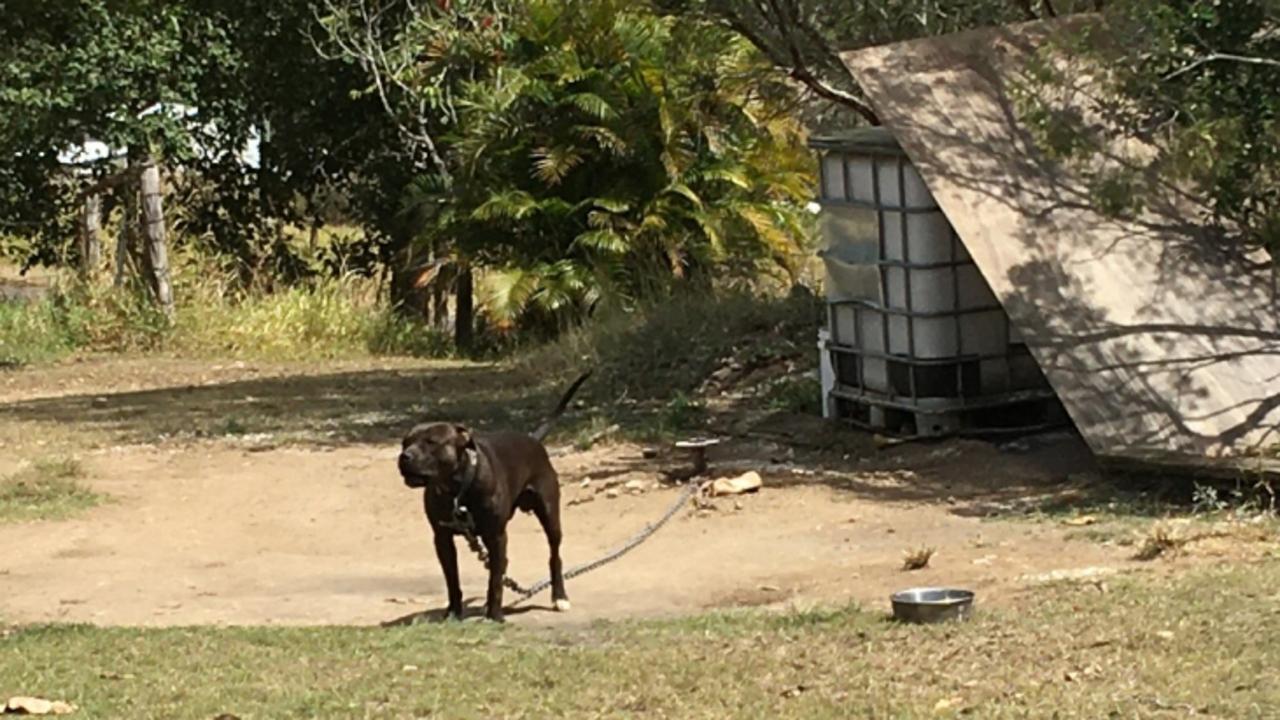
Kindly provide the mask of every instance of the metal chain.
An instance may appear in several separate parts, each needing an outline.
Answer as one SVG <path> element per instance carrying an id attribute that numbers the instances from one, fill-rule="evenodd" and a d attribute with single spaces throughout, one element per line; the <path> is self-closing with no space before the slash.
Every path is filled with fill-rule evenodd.
<path id="1" fill-rule="evenodd" d="M 691 480 L 678 498 L 658 520 L 648 525 L 630 539 L 615 549 L 595 560 L 572 568 L 563 572 L 564 579 L 568 580 L 595 570 L 616 560 L 644 542 L 674 517 L 677 512 L 695 495 L 703 488 L 703 484 Z M 551 578 L 544 579 L 527 588 L 522 586 L 513 579 L 504 575 L 503 586 L 520 596 L 512 605 L 522 602 L 550 587 L 552 583 Z M 462 529 L 470 548 L 477 556 L 488 571 L 490 557 L 471 529 L 465 525 Z"/>
<path id="2" fill-rule="evenodd" d="M 467 542 L 470 548 L 476 555 L 487 571 L 490 569 L 489 557 L 487 552 L 472 530 L 464 526 L 462 529 Z M 513 579 L 506 575 L 503 576 L 503 586 L 516 593 L 527 597 L 538 592 L 535 590 L 527 590 Z"/>

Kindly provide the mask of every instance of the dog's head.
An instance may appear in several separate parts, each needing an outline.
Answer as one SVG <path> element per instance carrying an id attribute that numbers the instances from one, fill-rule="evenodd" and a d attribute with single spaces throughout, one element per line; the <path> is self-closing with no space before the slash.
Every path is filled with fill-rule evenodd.
<path id="1" fill-rule="evenodd" d="M 398 467 L 405 484 L 412 488 L 423 488 L 431 484 L 446 482 L 455 475 L 462 465 L 466 449 L 475 447 L 470 429 L 461 425 L 438 422 L 418 425 L 408 432 L 402 441 L 402 450 L 398 459 Z"/>

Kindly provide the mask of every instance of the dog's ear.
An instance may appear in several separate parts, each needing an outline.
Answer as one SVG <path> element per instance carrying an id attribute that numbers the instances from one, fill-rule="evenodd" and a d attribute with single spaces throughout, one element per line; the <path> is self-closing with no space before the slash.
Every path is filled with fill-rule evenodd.
<path id="1" fill-rule="evenodd" d="M 456 424 L 454 427 L 456 435 L 455 444 L 460 448 L 475 448 L 474 440 L 471 429 L 464 425 Z"/>

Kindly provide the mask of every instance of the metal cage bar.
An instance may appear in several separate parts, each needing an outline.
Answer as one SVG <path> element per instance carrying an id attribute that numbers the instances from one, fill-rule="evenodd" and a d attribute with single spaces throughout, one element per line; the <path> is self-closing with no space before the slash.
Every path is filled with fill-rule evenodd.
<path id="1" fill-rule="evenodd" d="M 886 146 L 851 148 L 835 145 L 822 146 L 819 203 L 824 208 L 852 207 L 875 212 L 877 258 L 872 262 L 879 285 L 878 299 L 828 300 L 828 338 L 822 350 L 831 364 L 834 386 L 825 389 L 824 403 L 854 403 L 861 418 L 879 422 L 909 422 L 913 412 L 916 432 L 925 432 L 925 417 L 935 432 L 965 422 L 975 411 L 1041 402 L 1047 405 L 1056 398 L 1043 379 L 1015 383 L 1013 358 L 1025 350 L 1013 344 L 1011 327 L 998 302 L 967 306 L 962 282 L 975 262 L 964 258 L 962 239 L 947 223 L 944 247 L 914 247 L 912 242 L 934 237 L 913 232 L 912 219 L 941 211 L 937 206 L 921 207 L 909 202 L 906 179 L 911 163 L 905 155 Z M 865 161 L 871 174 L 871 202 L 854 196 L 854 160 Z M 919 358 L 926 329 L 934 332 L 944 357 Z M 840 162 L 841 191 L 832 196 L 828 186 L 836 169 L 827 165 L 834 158 Z M 952 282 L 950 293 L 929 294 L 925 289 L 933 278 Z M 970 323 L 964 318 L 998 311 L 1001 328 L 988 327 L 975 317 Z M 870 349 L 874 342 L 867 332 L 872 321 L 879 321 L 880 350 Z M 889 238 L 887 219 L 891 212 L 898 222 L 898 237 Z M 892 204 L 885 203 L 888 183 L 895 183 L 899 200 Z M 901 242 L 901 257 L 889 258 L 889 241 Z M 905 349 L 893 341 L 901 329 L 905 325 Z M 876 388 L 868 382 L 871 366 L 877 367 Z M 966 337 L 966 328 L 981 331 L 979 337 Z M 928 233 L 935 225 L 930 222 L 915 230 Z M 847 333 L 840 330 L 845 319 L 854 325 Z M 895 301 L 894 288 L 902 292 L 901 307 Z M 956 423 L 934 419 L 950 415 Z M 954 332 L 954 340 L 945 334 L 948 327 Z M 999 392 L 989 390 L 1002 382 Z"/>

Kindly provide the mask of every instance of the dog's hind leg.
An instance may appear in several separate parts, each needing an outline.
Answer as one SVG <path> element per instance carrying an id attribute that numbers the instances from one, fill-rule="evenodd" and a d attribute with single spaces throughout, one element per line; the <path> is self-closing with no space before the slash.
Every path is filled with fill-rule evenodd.
<path id="1" fill-rule="evenodd" d="M 552 594 L 555 610 L 563 612 L 570 610 L 570 603 L 565 589 L 560 552 L 562 533 L 560 520 L 559 485 L 558 478 L 553 474 L 549 480 L 539 485 L 540 491 L 533 506 L 533 510 L 543 528 L 548 542 L 550 555 L 549 566 L 552 585 Z"/>
<path id="2" fill-rule="evenodd" d="M 456 549 L 452 533 L 445 531 L 437 531 L 434 535 L 435 550 L 445 578 L 448 598 L 447 616 L 455 620 L 462 620 L 463 606 Z"/>

